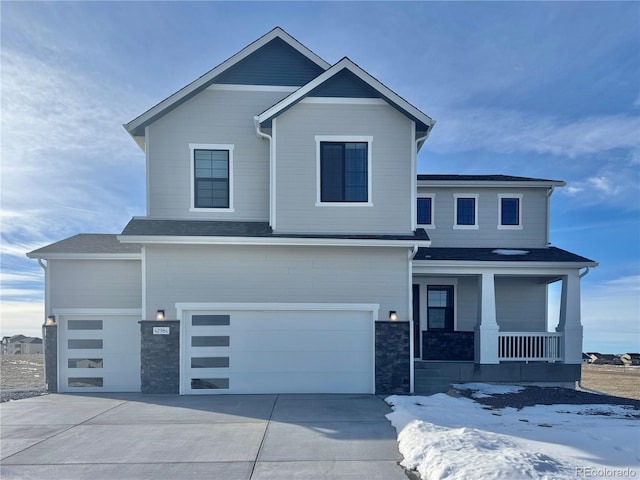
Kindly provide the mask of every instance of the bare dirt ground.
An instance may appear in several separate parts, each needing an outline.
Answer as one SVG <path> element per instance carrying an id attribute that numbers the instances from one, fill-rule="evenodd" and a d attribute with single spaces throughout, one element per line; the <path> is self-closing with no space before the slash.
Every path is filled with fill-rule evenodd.
<path id="1" fill-rule="evenodd" d="M 37 389 L 44 388 L 44 380 L 43 355 L 0 355 L 0 390 L 23 389 Z"/>
<path id="2" fill-rule="evenodd" d="M 584 386 L 610 395 L 640 400 L 640 366 L 627 367 L 623 366 L 607 365 L 582 365 L 582 385 Z"/>

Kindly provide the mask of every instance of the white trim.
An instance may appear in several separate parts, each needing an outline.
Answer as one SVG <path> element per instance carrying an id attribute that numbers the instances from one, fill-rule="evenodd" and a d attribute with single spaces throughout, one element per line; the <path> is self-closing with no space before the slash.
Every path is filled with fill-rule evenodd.
<path id="1" fill-rule="evenodd" d="M 275 232 L 277 223 L 277 167 L 277 135 L 276 120 L 275 117 L 272 121 L 271 144 L 271 183 L 270 187 L 271 201 L 271 227 Z"/>
<path id="2" fill-rule="evenodd" d="M 133 120 L 124 126 L 130 134 L 134 130 L 138 127 L 149 121 L 154 117 L 162 114 L 173 105 L 200 88 L 231 67 L 261 48 L 275 38 L 280 38 L 300 53 L 325 70 L 331 67 L 331 65 L 300 43 L 279 27 L 277 27 L 272 30 L 208 72 L 137 117 Z"/>
<path id="3" fill-rule="evenodd" d="M 478 218 L 479 200 L 479 194 L 475 193 L 453 193 L 454 201 L 454 208 L 453 225 L 453 229 L 470 229 L 475 230 L 479 229 Z M 459 198 L 475 198 L 474 207 L 474 224 L 470 225 L 461 225 L 457 224 L 457 214 L 458 202 L 457 204 Z"/>
<path id="4" fill-rule="evenodd" d="M 415 121 L 411 121 L 410 127 L 411 145 L 411 204 L 410 213 L 411 217 L 410 219 L 411 231 L 415 231 L 417 227 L 417 147 L 415 129 Z"/>
<path id="5" fill-rule="evenodd" d="M 206 88 L 208 90 L 237 91 L 250 91 L 273 92 L 277 92 L 290 93 L 295 91 L 301 86 L 285 86 L 263 85 L 255 85 L 233 84 L 218 84 L 214 83 Z"/>
<path id="6" fill-rule="evenodd" d="M 189 143 L 190 181 L 190 212 L 212 212 L 229 213 L 234 212 L 234 189 L 233 160 L 234 144 L 211 144 Z M 196 149 L 201 150 L 224 150 L 228 151 L 228 170 L 229 192 L 229 207 L 223 208 L 200 208 L 195 206 L 195 162 L 194 153 Z"/>
<path id="7" fill-rule="evenodd" d="M 285 109 L 303 98 L 315 88 L 344 69 L 348 70 L 401 109 L 407 114 L 419 120 L 429 127 L 435 123 L 432 119 L 392 91 L 351 61 L 346 57 L 341 60 L 301 88 L 273 106 L 261 113 L 258 117 L 261 123 L 277 115 Z"/>
<path id="8" fill-rule="evenodd" d="M 497 230 L 522 230 L 523 228 L 522 208 L 523 200 L 523 193 L 497 193 L 498 203 L 498 209 Z M 502 225 L 502 198 L 514 198 L 518 199 L 518 217 L 519 223 L 516 225 Z"/>
<path id="9" fill-rule="evenodd" d="M 48 253 L 44 252 L 36 255 L 28 255 L 28 258 L 40 258 L 50 260 L 48 259 L 77 260 L 141 260 L 142 257 L 140 253 Z M 139 242 L 130 242 L 134 244 Z"/>
<path id="10" fill-rule="evenodd" d="M 334 97 L 305 97 L 298 103 L 317 104 L 330 104 L 353 105 L 389 105 L 384 99 L 380 98 Z"/>
<path id="11" fill-rule="evenodd" d="M 459 262 L 440 260 L 427 262 L 419 261 L 414 261 L 413 270 L 415 274 L 440 275 L 477 275 L 481 273 L 489 271 L 493 272 L 497 275 L 510 276 L 558 276 L 565 275 L 569 272 L 576 271 L 585 266 L 585 264 L 545 262 L 511 262 L 507 265 L 503 265 L 499 262 L 460 262 L 460 265 L 454 265 Z"/>
<path id="12" fill-rule="evenodd" d="M 147 319 L 146 310 L 147 291 L 146 260 L 146 247 L 142 245 L 142 253 L 141 251 L 142 256 L 141 263 L 141 281 L 142 285 L 141 298 L 142 302 L 141 307 L 141 315 L 142 319 Z"/>
<path id="13" fill-rule="evenodd" d="M 149 150 L 150 140 L 150 127 L 146 125 L 145 130 L 144 144 L 145 162 L 145 170 L 146 192 L 146 215 L 149 216 L 151 215 L 150 208 L 151 210 L 151 195 L 150 172 L 150 154 Z"/>
<path id="14" fill-rule="evenodd" d="M 373 206 L 372 191 L 372 148 L 373 136 L 351 135 L 315 135 L 316 149 L 316 206 L 327 207 L 325 206 L 336 207 L 340 207 L 344 206 L 351 207 L 369 207 Z M 321 202 L 321 151 L 320 146 L 322 142 L 364 143 L 367 142 L 367 202 Z"/>
<path id="15" fill-rule="evenodd" d="M 424 198 L 431 198 L 431 224 L 423 224 L 417 223 L 418 227 L 426 229 L 436 229 L 435 220 L 435 203 L 436 193 L 418 193 L 415 201 L 416 207 L 415 221 L 417 222 L 417 199 Z"/>
<path id="16" fill-rule="evenodd" d="M 138 308 L 59 308 L 54 310 L 54 315 L 71 316 L 96 315 L 111 316 L 122 316 L 126 315 L 133 316 L 141 316 L 142 310 Z"/>
<path id="17" fill-rule="evenodd" d="M 372 350 L 371 365 L 372 374 L 370 386 L 370 393 L 375 393 L 375 322 L 378 321 L 380 304 L 372 304 L 330 303 L 239 303 L 235 302 L 227 303 L 205 302 L 176 302 L 175 306 L 177 314 L 177 318 L 180 322 L 180 334 L 181 338 L 179 368 L 180 375 L 179 382 L 179 395 L 187 394 L 185 371 L 187 331 L 188 325 L 185 316 L 191 311 L 200 311 L 204 310 L 221 311 L 229 310 L 244 311 L 352 311 L 370 312 L 371 316 L 371 331 L 370 342 Z M 206 391 L 201 393 L 228 393 L 224 390 L 219 392 Z"/>

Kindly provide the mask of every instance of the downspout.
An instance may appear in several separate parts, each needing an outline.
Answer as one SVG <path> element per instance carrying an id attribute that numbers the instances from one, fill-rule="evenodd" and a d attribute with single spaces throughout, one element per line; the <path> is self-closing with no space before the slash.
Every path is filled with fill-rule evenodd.
<path id="1" fill-rule="evenodd" d="M 414 244 L 412 248 L 408 253 L 408 318 L 410 319 L 409 326 L 409 336 L 410 346 L 409 350 L 410 380 L 410 393 L 415 393 L 414 380 L 414 334 L 413 301 L 412 294 L 413 296 L 412 266 L 412 262 L 418 251 L 418 245 Z"/>
<path id="2" fill-rule="evenodd" d="M 272 150 L 273 140 L 271 136 L 261 131 L 258 116 L 254 116 L 254 125 L 256 134 L 258 138 L 267 139 L 269 142 L 269 171 L 270 175 L 269 190 L 269 197 L 270 201 L 269 212 L 269 223 L 271 228 L 275 230 L 275 190 L 274 186 L 275 178 L 275 174 L 273 160 L 273 152 Z"/>
<path id="3" fill-rule="evenodd" d="M 547 225 L 546 240 L 547 246 L 551 246 L 550 239 L 550 198 L 554 191 L 555 187 L 552 185 L 549 189 L 547 195 L 547 206 L 546 211 L 547 221 Z"/>
<path id="4" fill-rule="evenodd" d="M 53 312 L 50 312 L 49 297 L 49 290 L 50 286 L 49 277 L 48 262 L 45 263 L 42 258 L 37 258 L 38 263 L 44 271 L 45 279 L 44 291 L 45 297 L 45 318 Z"/>

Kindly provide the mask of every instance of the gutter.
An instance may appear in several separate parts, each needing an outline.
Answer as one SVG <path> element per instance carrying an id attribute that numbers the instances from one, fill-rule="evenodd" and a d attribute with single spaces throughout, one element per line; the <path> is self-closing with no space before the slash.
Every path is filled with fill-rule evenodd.
<path id="1" fill-rule="evenodd" d="M 270 202 L 269 211 L 269 224 L 272 229 L 275 230 L 275 165 L 273 148 L 273 140 L 272 136 L 265 133 L 260 130 L 260 124 L 258 116 L 253 116 L 255 131 L 258 138 L 267 139 L 269 142 L 269 160 L 270 166 L 269 170 L 270 174 L 269 193 Z"/>

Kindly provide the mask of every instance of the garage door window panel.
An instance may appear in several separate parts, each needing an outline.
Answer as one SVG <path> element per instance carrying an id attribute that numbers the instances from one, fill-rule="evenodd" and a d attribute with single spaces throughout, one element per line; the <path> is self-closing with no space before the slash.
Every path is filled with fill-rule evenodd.
<path id="1" fill-rule="evenodd" d="M 191 347 L 228 347 L 230 344 L 230 340 L 229 336 L 191 336 Z"/>
<path id="2" fill-rule="evenodd" d="M 103 349 L 103 339 L 68 339 L 68 349 Z"/>
<path id="3" fill-rule="evenodd" d="M 201 390 L 205 389 L 208 390 L 229 389 L 229 378 L 191 378 L 191 389 L 197 390 Z"/>
<path id="4" fill-rule="evenodd" d="M 68 368 L 94 368 L 103 369 L 103 358 L 69 358 L 68 361 Z"/>

